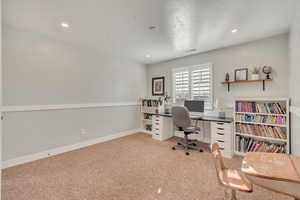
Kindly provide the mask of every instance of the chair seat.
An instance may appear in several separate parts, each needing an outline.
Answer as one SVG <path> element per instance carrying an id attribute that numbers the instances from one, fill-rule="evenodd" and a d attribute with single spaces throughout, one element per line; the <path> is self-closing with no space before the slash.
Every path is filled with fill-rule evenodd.
<path id="1" fill-rule="evenodd" d="M 252 192 L 252 185 L 242 172 L 237 170 L 231 169 L 225 169 L 219 172 L 220 180 L 221 184 L 232 189 L 241 191 L 246 192 Z"/>
<path id="2" fill-rule="evenodd" d="M 188 133 L 192 133 L 196 131 L 200 131 L 200 128 L 198 127 L 188 127 L 183 129 L 184 131 L 184 132 Z"/>

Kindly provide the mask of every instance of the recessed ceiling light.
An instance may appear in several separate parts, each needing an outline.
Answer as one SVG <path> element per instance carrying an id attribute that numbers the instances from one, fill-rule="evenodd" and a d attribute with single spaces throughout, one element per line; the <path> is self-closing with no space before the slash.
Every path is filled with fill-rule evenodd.
<path id="1" fill-rule="evenodd" d="M 70 26 L 68 23 L 64 22 L 62 22 L 61 25 L 63 28 L 69 28 Z"/>
<path id="2" fill-rule="evenodd" d="M 230 32 L 235 33 L 239 32 L 238 31 L 238 29 L 234 29 Z"/>
<path id="3" fill-rule="evenodd" d="M 153 30 L 156 29 L 156 26 L 149 26 L 148 28 L 149 30 Z"/>
<path id="4" fill-rule="evenodd" d="M 149 58 L 152 56 L 149 54 L 148 54 L 144 57 Z"/>

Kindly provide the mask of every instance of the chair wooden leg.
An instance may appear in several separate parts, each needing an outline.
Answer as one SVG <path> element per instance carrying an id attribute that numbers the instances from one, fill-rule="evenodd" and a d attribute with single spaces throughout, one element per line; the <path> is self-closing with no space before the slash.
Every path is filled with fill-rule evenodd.
<path id="1" fill-rule="evenodd" d="M 230 191 L 227 189 L 225 189 L 224 194 L 224 200 L 230 200 Z"/>
<path id="2" fill-rule="evenodd" d="M 236 193 L 235 189 L 234 191 L 233 189 L 231 192 L 231 200 L 237 200 Z"/>

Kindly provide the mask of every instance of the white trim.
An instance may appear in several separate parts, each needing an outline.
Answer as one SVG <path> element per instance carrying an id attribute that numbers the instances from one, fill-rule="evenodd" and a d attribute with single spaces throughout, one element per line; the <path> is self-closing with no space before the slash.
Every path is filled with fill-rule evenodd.
<path id="1" fill-rule="evenodd" d="M 289 108 L 291 109 L 291 113 L 295 114 L 296 116 L 300 117 L 300 107 L 292 106 Z"/>
<path id="2" fill-rule="evenodd" d="M 118 102 L 116 103 L 97 103 L 77 104 L 70 104 L 50 105 L 38 105 L 18 106 L 2 106 L 0 110 L 0 112 L 19 112 L 34 111 L 49 110 L 53 110 L 72 109 L 91 108 L 107 107 L 124 106 L 137 106 L 140 104 L 137 102 Z"/>
<path id="3" fill-rule="evenodd" d="M 272 96 L 268 97 L 235 97 L 234 100 L 237 101 L 289 101 L 289 98 L 287 97 L 275 97 L 277 96 L 271 97 Z"/>
<path id="4" fill-rule="evenodd" d="M 59 154 L 67 152 L 85 147 L 96 144 L 104 142 L 133 134 L 140 132 L 141 132 L 141 129 L 132 129 L 134 130 L 130 130 L 102 137 L 90 140 L 85 141 L 75 144 L 65 146 L 56 148 L 41 152 L 16 158 L 15 159 L 7 160 L 2 162 L 2 169 L 3 169 L 30 162 L 44 158 L 50 157 Z"/>

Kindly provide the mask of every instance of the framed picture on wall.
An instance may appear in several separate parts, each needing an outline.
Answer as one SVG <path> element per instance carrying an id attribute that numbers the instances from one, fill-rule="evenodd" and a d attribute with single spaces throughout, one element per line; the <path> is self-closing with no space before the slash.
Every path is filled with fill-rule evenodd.
<path id="1" fill-rule="evenodd" d="M 152 96 L 164 96 L 165 90 L 165 78 L 163 77 L 154 77 L 156 78 L 152 78 Z"/>
<path id="2" fill-rule="evenodd" d="M 235 72 L 235 81 L 246 80 L 248 80 L 248 69 L 246 68 L 242 68 L 244 69 L 236 69 Z"/>

